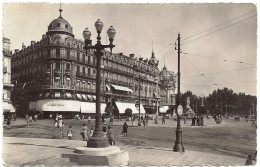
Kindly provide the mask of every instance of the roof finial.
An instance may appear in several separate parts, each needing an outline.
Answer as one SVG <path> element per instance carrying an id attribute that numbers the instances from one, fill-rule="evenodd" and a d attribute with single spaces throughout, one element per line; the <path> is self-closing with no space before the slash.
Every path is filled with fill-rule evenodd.
<path id="1" fill-rule="evenodd" d="M 63 10 L 61 8 L 61 2 L 60 4 L 60 9 L 59 10 L 60 14 L 59 18 L 62 18 L 61 14 Z"/>
<path id="2" fill-rule="evenodd" d="M 152 43 L 152 52 L 154 52 L 153 49 L 153 40 Z"/>

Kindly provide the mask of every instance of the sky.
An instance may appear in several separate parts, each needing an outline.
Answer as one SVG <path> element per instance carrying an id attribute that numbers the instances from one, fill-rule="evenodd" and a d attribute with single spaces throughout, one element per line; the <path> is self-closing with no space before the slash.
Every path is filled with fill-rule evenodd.
<path id="1" fill-rule="evenodd" d="M 75 38 L 83 40 L 82 33 L 87 26 L 92 34 L 93 44 L 97 35 L 94 25 L 95 21 L 100 18 L 104 25 L 102 33 L 102 43 L 107 45 L 106 31 L 112 24 L 116 31 L 114 42 L 116 46 L 112 51 L 116 53 L 123 53 L 127 55 L 134 53 L 136 57 L 150 58 L 153 48 L 156 58 L 160 61 L 159 66 L 160 70 L 165 64 L 167 69 L 177 73 L 178 65 L 177 52 L 174 47 L 179 32 L 181 39 L 181 93 L 189 90 L 199 96 L 206 96 L 215 89 L 227 87 L 234 90 L 234 92 L 243 92 L 247 94 L 256 95 L 257 79 L 257 18 L 256 6 L 251 3 L 196 3 L 140 4 L 82 4 L 62 3 L 62 17 L 69 22 L 72 27 Z M 51 21 L 59 17 L 60 3 L 4 3 L 2 13 L 2 28 L 3 36 L 11 40 L 11 49 L 21 49 L 23 43 L 28 46 L 31 40 L 40 41 L 42 34 L 47 33 L 47 28 Z"/>

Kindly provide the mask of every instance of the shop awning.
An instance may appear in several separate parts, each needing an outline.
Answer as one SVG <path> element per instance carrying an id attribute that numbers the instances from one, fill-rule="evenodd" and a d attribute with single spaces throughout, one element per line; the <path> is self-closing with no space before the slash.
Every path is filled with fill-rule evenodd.
<path id="1" fill-rule="evenodd" d="M 91 95 L 87 95 L 88 100 L 92 100 L 92 96 Z"/>
<path id="2" fill-rule="evenodd" d="M 85 94 L 82 94 L 83 99 L 86 100 L 87 100 L 87 98 Z"/>
<path id="3" fill-rule="evenodd" d="M 112 86 L 117 90 L 129 92 L 133 92 L 130 88 L 116 85 L 111 84 L 111 86 Z"/>
<path id="4" fill-rule="evenodd" d="M 96 113 L 96 103 L 90 102 L 80 102 L 80 105 L 81 113 L 94 113 L 92 114 Z M 105 109 L 106 105 L 105 103 L 101 103 L 101 113 L 105 113 Z"/>
<path id="5" fill-rule="evenodd" d="M 119 102 L 115 102 L 117 107 L 119 111 L 119 113 L 123 114 L 123 112 L 124 114 L 127 108 L 128 110 L 128 108 L 132 110 L 132 113 L 138 113 L 140 112 L 136 109 L 138 108 L 136 108 L 134 103 Z M 143 112 L 141 111 L 140 111 L 141 114 Z M 144 111 L 143 113 L 145 113 Z"/>
<path id="6" fill-rule="evenodd" d="M 107 90 L 110 91 L 111 90 L 109 85 L 106 85 Z"/>
<path id="7" fill-rule="evenodd" d="M 68 78 L 65 79 L 70 80 L 69 76 Z"/>
<path id="8" fill-rule="evenodd" d="M 47 92 L 45 95 L 45 97 L 49 97 L 50 93 L 51 92 Z"/>
<path id="9" fill-rule="evenodd" d="M 93 95 L 93 100 L 96 100 L 96 96 Z"/>
<path id="10" fill-rule="evenodd" d="M 162 113 L 166 113 L 169 108 L 169 106 L 162 106 L 159 108 L 159 112 Z"/>
<path id="11" fill-rule="evenodd" d="M 152 92 L 154 93 L 154 97 L 158 99 L 162 98 L 157 94 L 158 93 Z"/>
<path id="12" fill-rule="evenodd" d="M 80 103 L 79 101 L 71 100 L 53 99 L 45 99 L 43 100 L 38 100 L 36 103 L 36 111 L 40 111 L 61 112 L 80 112 Z"/>
<path id="13" fill-rule="evenodd" d="M 67 98 L 71 98 L 72 97 L 71 93 L 66 92 L 66 96 Z"/>
<path id="14" fill-rule="evenodd" d="M 12 104 L 7 102 L 4 102 L 2 103 L 3 107 L 2 105 L 3 109 L 4 112 L 9 112 L 14 113 L 15 111 L 15 109 Z"/>
<path id="15" fill-rule="evenodd" d="M 76 94 L 76 95 L 78 99 L 82 99 L 82 98 L 81 94 Z"/>
<path id="16" fill-rule="evenodd" d="M 55 98 L 59 98 L 61 96 L 60 92 L 55 92 Z"/>

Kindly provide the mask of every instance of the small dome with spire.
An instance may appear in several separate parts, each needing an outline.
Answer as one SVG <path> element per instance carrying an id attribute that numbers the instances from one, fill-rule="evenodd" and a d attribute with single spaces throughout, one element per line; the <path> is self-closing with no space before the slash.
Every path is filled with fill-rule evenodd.
<path id="1" fill-rule="evenodd" d="M 51 22 L 48 27 L 48 32 L 46 33 L 47 35 L 50 34 L 57 33 L 55 32 L 61 33 L 65 33 L 70 35 L 74 37 L 73 33 L 72 28 L 68 21 L 64 19 L 63 18 L 61 14 L 63 10 L 61 9 L 59 9 L 60 15 L 59 17 Z"/>
<path id="2" fill-rule="evenodd" d="M 160 61 L 156 59 L 155 56 L 154 51 L 152 51 L 152 55 L 148 62 L 149 65 L 153 65 L 158 66 L 159 62 Z"/>

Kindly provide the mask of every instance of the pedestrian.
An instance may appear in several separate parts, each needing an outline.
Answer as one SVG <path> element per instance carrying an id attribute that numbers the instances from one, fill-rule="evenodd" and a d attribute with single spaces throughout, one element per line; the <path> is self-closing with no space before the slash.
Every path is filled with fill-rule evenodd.
<path id="1" fill-rule="evenodd" d="M 88 141 L 88 128 L 85 124 L 84 122 L 83 125 L 81 133 L 83 142 L 84 141 Z"/>
<path id="2" fill-rule="evenodd" d="M 49 115 L 49 120 L 52 120 L 52 114 Z"/>
<path id="3" fill-rule="evenodd" d="M 103 125 L 105 121 L 105 117 L 103 113 L 102 115 L 102 123 Z"/>
<path id="4" fill-rule="evenodd" d="M 200 118 L 200 126 L 204 126 L 204 119 L 202 115 Z"/>
<path id="5" fill-rule="evenodd" d="M 187 119 L 185 115 L 184 117 L 184 124 L 188 123 L 187 122 Z"/>
<path id="6" fill-rule="evenodd" d="M 107 130 L 105 126 L 104 125 L 102 129 L 103 135 L 106 139 L 107 137 Z"/>
<path id="7" fill-rule="evenodd" d="M 65 126 L 63 119 L 60 119 L 59 126 L 61 135 L 62 134 L 63 135 L 64 126 Z"/>
<path id="8" fill-rule="evenodd" d="M 253 165 L 252 159 L 252 155 L 250 154 L 249 154 L 247 159 L 245 165 Z"/>
<path id="9" fill-rule="evenodd" d="M 198 115 L 196 118 L 196 126 L 200 126 L 200 119 Z"/>
<path id="10" fill-rule="evenodd" d="M 68 139 L 72 139 L 72 135 L 73 137 L 72 133 L 73 135 L 72 130 L 72 126 L 70 125 L 68 130 L 67 133 Z"/>
<path id="11" fill-rule="evenodd" d="M 32 116 L 29 116 L 29 122 L 32 123 L 33 121 L 33 120 Z"/>
<path id="12" fill-rule="evenodd" d="M 89 137 L 92 137 L 94 131 L 92 126 L 89 131 Z"/>
<path id="13" fill-rule="evenodd" d="M 108 140 L 110 144 L 111 145 L 115 145 L 114 133 L 112 128 L 110 127 L 112 126 L 108 126 L 108 129 L 107 134 Z"/>
<path id="14" fill-rule="evenodd" d="M 7 123 L 7 128 L 10 129 L 11 127 L 11 119 L 12 118 L 8 117 L 7 121 L 6 125 Z"/>
<path id="15" fill-rule="evenodd" d="M 91 122 L 91 118 L 89 114 L 88 119 L 88 124 L 92 123 Z"/>
<path id="16" fill-rule="evenodd" d="M 141 123 L 144 121 L 143 114 L 141 117 Z"/>
<path id="17" fill-rule="evenodd" d="M 143 120 L 144 129 L 146 126 L 146 122 L 147 121 Z"/>
<path id="18" fill-rule="evenodd" d="M 133 116 L 132 121 L 132 126 L 135 126 L 135 116 Z"/>
<path id="19" fill-rule="evenodd" d="M 36 122 L 37 122 L 38 117 L 36 113 L 34 116 L 35 123 Z"/>
<path id="20" fill-rule="evenodd" d="M 123 131 L 122 132 L 124 136 L 127 136 L 127 132 L 128 126 L 126 122 L 125 122 L 123 126 Z"/>
<path id="21" fill-rule="evenodd" d="M 82 116 L 82 120 L 84 121 L 84 113 Z"/>
<path id="22" fill-rule="evenodd" d="M 146 116 L 146 126 L 148 126 L 148 122 L 149 118 L 147 114 Z"/>
<path id="23" fill-rule="evenodd" d="M 162 125 L 165 124 L 165 115 L 163 115 L 162 120 Z"/>

